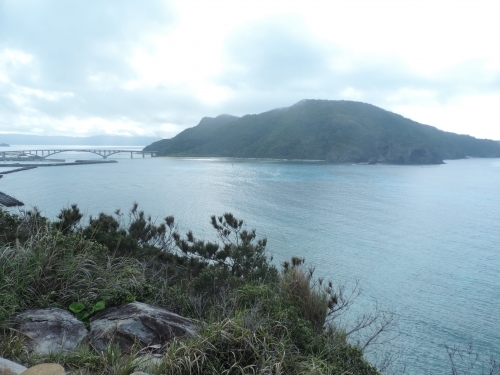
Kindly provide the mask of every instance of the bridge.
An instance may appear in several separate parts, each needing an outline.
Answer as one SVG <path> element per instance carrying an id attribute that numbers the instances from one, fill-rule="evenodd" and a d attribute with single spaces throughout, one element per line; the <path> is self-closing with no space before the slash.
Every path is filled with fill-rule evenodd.
<path id="1" fill-rule="evenodd" d="M 9 150 L 1 151 L 0 155 L 2 159 L 11 158 L 27 158 L 32 157 L 45 159 L 53 155 L 65 152 L 87 152 L 99 155 L 105 159 L 112 155 L 118 154 L 129 153 L 132 159 L 134 154 L 142 154 L 143 159 L 147 153 L 149 155 L 152 157 L 157 156 L 158 151 L 147 151 L 131 150 L 119 149 L 121 150 L 113 149 L 100 149 L 96 148 L 78 149 L 59 149 L 55 148 L 48 150 L 49 149 L 41 150 Z"/>

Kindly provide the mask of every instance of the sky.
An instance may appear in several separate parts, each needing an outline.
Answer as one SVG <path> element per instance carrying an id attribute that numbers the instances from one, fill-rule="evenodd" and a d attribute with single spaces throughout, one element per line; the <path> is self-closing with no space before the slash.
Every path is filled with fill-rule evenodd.
<path id="1" fill-rule="evenodd" d="M 0 133 L 88 136 L 102 134 L 141 135 L 170 138 L 186 128 L 194 126 L 205 116 L 253 114 L 291 105 L 303 99 L 352 100 L 369 103 L 439 129 L 481 138 L 500 139 L 500 0 L 349 0 L 251 0 L 119 0 L 0 0 Z"/>

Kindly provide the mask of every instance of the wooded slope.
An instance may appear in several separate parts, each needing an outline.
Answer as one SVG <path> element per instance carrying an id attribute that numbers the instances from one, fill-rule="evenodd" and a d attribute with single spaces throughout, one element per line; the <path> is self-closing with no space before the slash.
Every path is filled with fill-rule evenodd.
<path id="1" fill-rule="evenodd" d="M 144 150 L 154 150 L 165 156 L 202 156 L 256 158 L 300 159 L 321 160 L 343 162 L 382 162 L 406 164 L 423 164 L 442 163 L 442 159 L 456 159 L 468 156 L 481 157 L 500 157 L 500 144 L 494 141 L 478 139 L 465 135 L 460 135 L 439 130 L 433 126 L 424 125 L 369 104 L 349 101 L 303 100 L 291 106 L 273 110 L 259 114 L 240 117 L 222 115 L 215 118 L 204 117 L 197 126 L 185 130 L 172 139 L 158 141 L 148 146 Z"/>

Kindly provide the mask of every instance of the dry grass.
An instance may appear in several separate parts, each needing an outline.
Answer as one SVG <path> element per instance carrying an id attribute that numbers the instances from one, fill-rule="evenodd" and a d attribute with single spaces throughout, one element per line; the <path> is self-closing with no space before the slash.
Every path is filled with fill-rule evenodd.
<path id="1" fill-rule="evenodd" d="M 320 332 L 323 330 L 330 307 L 336 300 L 330 289 L 322 287 L 322 283 L 317 283 L 313 278 L 314 270 L 310 269 L 306 271 L 298 265 L 296 265 L 284 270 L 281 279 L 281 288 L 286 297 L 296 305 L 300 310 L 304 318 L 311 322 L 315 331 Z"/>

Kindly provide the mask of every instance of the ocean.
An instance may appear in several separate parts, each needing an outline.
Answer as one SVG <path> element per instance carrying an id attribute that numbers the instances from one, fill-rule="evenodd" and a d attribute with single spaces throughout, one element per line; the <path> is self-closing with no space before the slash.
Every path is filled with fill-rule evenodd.
<path id="1" fill-rule="evenodd" d="M 294 256 L 305 257 L 307 266 L 315 266 L 316 274 L 348 287 L 359 283 L 362 293 L 351 310 L 338 324 L 352 324 L 353 316 L 377 310 L 394 315 L 399 320 L 391 342 L 378 344 L 367 356 L 378 361 L 383 352 L 396 354 L 393 372 L 411 374 L 447 374 L 451 372 L 446 346 L 464 348 L 471 343 L 481 355 L 480 360 L 486 361 L 491 353 L 500 361 L 500 159 L 474 159 L 447 161 L 444 165 L 416 166 L 331 164 L 320 162 L 210 158 L 157 158 L 123 155 L 114 157 L 119 162 L 115 164 L 44 167 L 5 175 L 0 181 L 0 190 L 24 202 L 27 209 L 36 206 L 48 217 L 54 218 L 61 208 L 76 202 L 87 218 L 100 212 L 112 213 L 117 209 L 127 212 L 136 201 L 140 208 L 158 220 L 168 215 L 174 216 L 181 232 L 191 229 L 198 238 L 213 239 L 215 234 L 210 225 L 210 216 L 231 212 L 251 229 L 255 228 L 259 237 L 267 237 L 269 253 L 277 264 Z M 65 153 L 52 156 L 66 160 L 100 158 L 94 154 Z M 476 367 L 472 373 L 480 373 L 481 367 Z"/>

